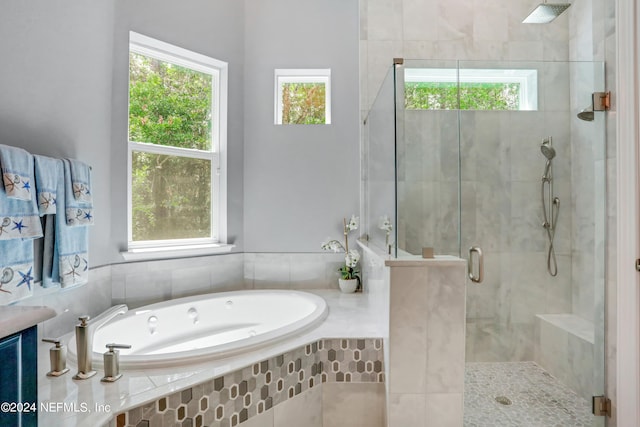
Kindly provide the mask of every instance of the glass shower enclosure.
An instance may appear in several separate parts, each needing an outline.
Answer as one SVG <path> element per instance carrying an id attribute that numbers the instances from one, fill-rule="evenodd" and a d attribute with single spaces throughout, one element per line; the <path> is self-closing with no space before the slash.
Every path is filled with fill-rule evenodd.
<path id="1" fill-rule="evenodd" d="M 584 425 L 604 425 L 603 418 L 591 415 L 591 397 L 604 394 L 604 326 L 606 142 L 604 113 L 580 113 L 592 106 L 592 94 L 604 91 L 604 63 L 598 62 L 466 61 L 399 60 L 390 69 L 365 120 L 363 146 L 364 227 L 370 242 L 396 257 L 418 256 L 426 246 L 433 248 L 436 255 L 453 255 L 469 260 L 472 279 L 467 281 L 466 326 L 467 385 L 470 393 L 486 368 L 494 380 L 515 367 L 508 362 L 524 363 L 517 376 L 530 378 L 529 367 L 556 379 L 571 396 L 554 398 L 560 412 L 576 411 Z M 495 417 L 507 416 L 501 401 L 484 402 L 470 395 L 465 397 L 465 424 L 484 425 L 478 421 L 492 405 Z M 514 405 L 535 393 L 525 385 L 505 398 Z M 471 247 L 479 249 L 478 255 L 469 256 Z M 480 282 L 476 284 L 480 267 L 484 271 Z M 388 218 L 392 227 L 383 226 Z"/>

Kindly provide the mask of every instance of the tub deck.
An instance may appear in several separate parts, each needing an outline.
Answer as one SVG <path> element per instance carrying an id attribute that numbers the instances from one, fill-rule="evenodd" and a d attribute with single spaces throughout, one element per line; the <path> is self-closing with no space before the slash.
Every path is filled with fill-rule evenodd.
<path id="1" fill-rule="evenodd" d="M 83 381 L 71 380 L 77 368 L 69 362 L 70 372 L 62 377 L 52 378 L 46 376 L 49 366 L 49 344 L 40 342 L 38 360 L 38 401 L 46 407 L 39 407 L 39 421 L 40 425 L 73 426 L 97 426 L 107 424 L 117 414 L 176 391 L 251 365 L 259 361 L 276 356 L 323 338 L 381 338 L 389 336 L 381 320 L 379 303 L 369 294 L 345 294 L 332 290 L 317 290 L 308 292 L 324 297 L 329 307 L 329 314 L 325 321 L 319 326 L 296 337 L 232 357 L 192 365 L 150 370 L 121 370 L 123 377 L 115 383 L 101 383 L 100 378 L 104 375 L 101 371 L 91 379 Z"/>

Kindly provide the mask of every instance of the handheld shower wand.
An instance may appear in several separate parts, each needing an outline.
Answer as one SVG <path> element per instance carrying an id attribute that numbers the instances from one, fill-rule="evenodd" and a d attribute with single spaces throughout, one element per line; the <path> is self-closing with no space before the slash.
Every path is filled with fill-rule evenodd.
<path id="1" fill-rule="evenodd" d="M 541 197 L 544 221 L 542 225 L 546 231 L 549 242 L 549 247 L 547 255 L 547 267 L 548 271 L 551 276 L 556 276 L 558 271 L 554 243 L 555 232 L 556 228 L 560 205 L 560 199 L 553 194 L 553 184 L 552 161 L 556 155 L 556 151 L 552 146 L 552 136 L 544 139 L 541 145 L 541 151 L 547 160 L 542 178 L 541 189 Z"/>

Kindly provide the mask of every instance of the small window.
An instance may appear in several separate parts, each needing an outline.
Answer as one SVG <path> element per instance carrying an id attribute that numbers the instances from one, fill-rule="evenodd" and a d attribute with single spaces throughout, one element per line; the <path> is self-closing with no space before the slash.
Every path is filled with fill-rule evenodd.
<path id="1" fill-rule="evenodd" d="M 516 69 L 512 70 L 495 69 L 405 69 L 405 108 L 413 110 L 450 110 L 454 109 L 467 110 L 537 110 L 537 70 Z"/>
<path id="2" fill-rule="evenodd" d="M 275 124 L 331 124 L 330 91 L 330 69 L 275 69 Z"/>
<path id="3" fill-rule="evenodd" d="M 223 62 L 135 33 L 131 32 L 129 59 L 129 119 L 128 123 L 129 155 L 129 248 L 151 248 L 219 243 L 226 238 L 226 226 L 224 222 L 226 199 L 224 182 L 225 166 L 224 154 L 226 145 L 226 96 L 227 64 Z"/>

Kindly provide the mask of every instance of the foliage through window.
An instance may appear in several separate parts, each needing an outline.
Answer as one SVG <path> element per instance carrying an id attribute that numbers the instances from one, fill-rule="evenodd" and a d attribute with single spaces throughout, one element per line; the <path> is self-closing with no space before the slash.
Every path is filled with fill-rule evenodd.
<path id="1" fill-rule="evenodd" d="M 129 247 L 182 245 L 193 243 L 212 243 L 219 240 L 220 224 L 218 224 L 221 196 L 219 177 L 220 151 L 225 135 L 221 119 L 225 106 L 223 100 L 226 94 L 222 83 L 226 81 L 226 64 L 222 62 L 131 32 L 129 63 L 129 153 L 130 159 L 129 230 Z"/>
<path id="2" fill-rule="evenodd" d="M 275 69 L 276 100 L 275 107 L 276 113 L 275 124 L 329 124 L 331 119 L 330 112 L 330 70 L 326 69 L 320 70 L 309 70 L 303 69 L 293 70 Z"/>
<path id="3" fill-rule="evenodd" d="M 405 74 L 405 108 L 415 110 L 537 110 L 537 70 L 516 70 L 442 69 L 406 69 Z"/>

